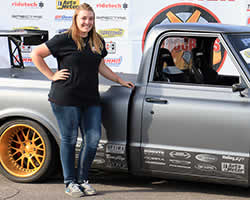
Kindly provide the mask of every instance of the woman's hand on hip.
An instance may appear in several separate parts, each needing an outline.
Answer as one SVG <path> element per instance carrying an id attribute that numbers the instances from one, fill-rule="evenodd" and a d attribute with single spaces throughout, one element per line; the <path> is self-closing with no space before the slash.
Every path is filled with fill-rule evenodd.
<path id="1" fill-rule="evenodd" d="M 63 70 L 59 70 L 55 72 L 51 79 L 53 81 L 61 80 L 65 80 L 69 78 L 70 72 L 69 74 L 68 69 L 61 69 Z"/>

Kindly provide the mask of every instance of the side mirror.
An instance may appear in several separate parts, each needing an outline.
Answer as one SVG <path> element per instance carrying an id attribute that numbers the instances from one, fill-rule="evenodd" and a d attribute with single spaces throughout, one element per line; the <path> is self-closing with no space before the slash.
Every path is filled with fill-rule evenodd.
<path id="1" fill-rule="evenodd" d="M 239 92 L 241 97 L 246 97 L 247 95 L 242 93 L 242 90 L 243 92 L 246 88 L 246 86 L 240 83 L 236 84 L 233 84 L 232 87 L 232 91 L 235 92 Z"/>
<path id="2" fill-rule="evenodd" d="M 246 87 L 239 83 L 235 84 L 233 84 L 232 87 L 232 91 L 234 92 L 238 92 L 239 91 L 240 92 L 244 90 L 245 88 L 246 90 Z"/>

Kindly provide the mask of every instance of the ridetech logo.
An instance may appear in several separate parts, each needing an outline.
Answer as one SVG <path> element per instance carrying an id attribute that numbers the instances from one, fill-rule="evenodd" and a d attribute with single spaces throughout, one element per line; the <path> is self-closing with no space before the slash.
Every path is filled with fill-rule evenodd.
<path id="1" fill-rule="evenodd" d="M 17 1 L 19 2 L 15 2 L 11 3 L 11 6 L 15 8 L 42 8 L 44 7 L 44 3 L 42 1 L 38 2 L 23 2 Z"/>
<path id="2" fill-rule="evenodd" d="M 208 9 L 200 5 L 191 3 L 176 3 L 178 4 L 173 4 L 166 7 L 157 12 L 151 19 L 147 25 L 144 31 L 142 42 L 142 49 L 144 49 L 144 42 L 147 35 L 151 28 L 157 24 L 179 23 L 205 23 L 209 22 L 216 23 L 220 23 L 220 21 L 217 16 Z M 218 39 L 215 43 L 214 49 L 215 57 L 214 64 L 214 68 L 218 71 L 220 70 L 221 66 L 222 66 L 226 55 L 225 50 L 221 45 Z"/>
<path id="3" fill-rule="evenodd" d="M 121 4 L 119 3 L 114 4 L 108 3 L 98 3 L 97 5 L 96 3 L 96 8 L 109 9 L 122 9 L 126 10 L 128 8 L 128 4 L 126 3 Z"/>
<path id="4" fill-rule="evenodd" d="M 79 0 L 56 0 L 56 9 L 65 10 L 74 9 L 78 8 L 76 7 L 79 6 Z"/>

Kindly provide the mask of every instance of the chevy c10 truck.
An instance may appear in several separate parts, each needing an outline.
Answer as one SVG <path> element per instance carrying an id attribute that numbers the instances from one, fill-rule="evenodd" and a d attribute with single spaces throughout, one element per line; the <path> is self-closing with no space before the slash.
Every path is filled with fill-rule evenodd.
<path id="1" fill-rule="evenodd" d="M 245 186 L 249 186 L 250 121 L 250 27 L 218 24 L 179 23 L 163 25 L 157 25 L 150 30 L 145 39 L 139 74 L 118 74 L 126 80 L 133 81 L 136 85 L 134 89 L 125 88 L 104 79 L 100 77 L 100 90 L 103 111 L 102 120 L 102 138 L 99 144 L 93 168 L 113 170 L 138 175 L 175 179 L 210 182 Z M 0 170 L 7 178 L 17 182 L 34 182 L 48 177 L 58 166 L 60 137 L 58 127 L 48 102 L 48 93 L 51 83 L 34 67 L 25 67 L 10 50 L 11 66 L 0 66 Z M 14 43 L 19 50 L 21 42 L 28 45 L 40 44 L 48 39 L 48 33 L 41 31 L 23 30 L 21 34 L 17 29 L 14 33 L 10 32 L 0 35 L 8 37 L 9 43 Z M 77 150 L 82 138 L 78 138 Z M 14 65 L 19 61 L 18 67 Z"/>

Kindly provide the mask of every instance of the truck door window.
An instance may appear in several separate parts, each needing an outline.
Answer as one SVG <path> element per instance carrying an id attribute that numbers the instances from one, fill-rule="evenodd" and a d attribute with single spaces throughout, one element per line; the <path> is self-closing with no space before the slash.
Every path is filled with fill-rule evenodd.
<path id="1" fill-rule="evenodd" d="M 171 83 L 197 84 L 214 85 L 231 86 L 235 83 L 239 83 L 239 75 L 233 64 L 230 59 L 227 55 L 226 50 L 222 47 L 220 42 L 218 38 L 204 38 L 198 37 L 194 38 L 190 37 L 168 37 L 163 40 L 160 45 L 157 58 L 155 72 L 154 77 L 154 81 L 157 81 Z M 223 67 L 225 62 L 232 68 L 229 74 Z"/>

